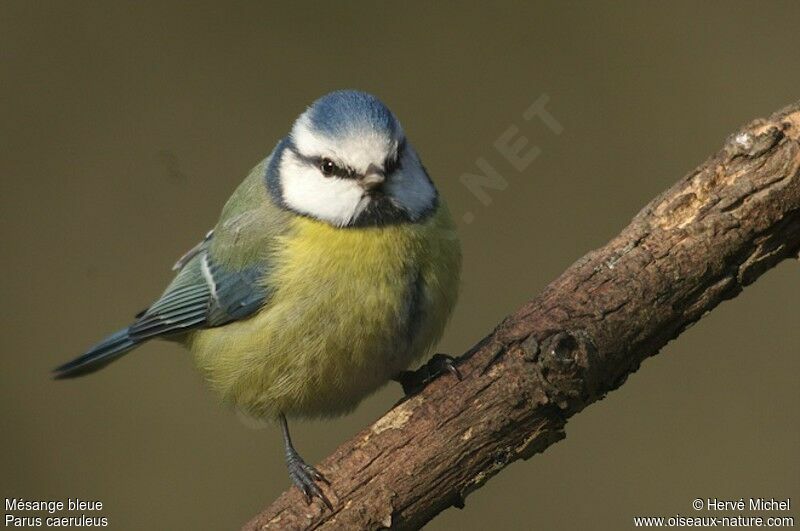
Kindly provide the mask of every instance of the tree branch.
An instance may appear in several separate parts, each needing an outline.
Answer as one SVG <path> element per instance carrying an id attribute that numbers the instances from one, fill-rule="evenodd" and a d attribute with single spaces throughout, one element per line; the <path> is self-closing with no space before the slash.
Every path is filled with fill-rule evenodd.
<path id="1" fill-rule="evenodd" d="M 335 506 L 332 513 L 316 502 L 309 506 L 294 488 L 245 525 L 244 529 L 417 529 L 451 505 L 463 506 L 464 498 L 511 462 L 530 457 L 563 438 L 567 419 L 620 385 L 645 360 L 719 304 L 732 297 L 784 258 L 797 257 L 800 250 L 800 101 L 765 120 L 756 120 L 731 137 L 720 151 L 646 206 L 619 235 L 602 248 L 588 253 L 465 354 L 459 367 L 465 379 L 458 383 L 448 376 L 434 381 L 419 394 L 399 404 L 324 460 L 318 468 L 333 482 L 328 494 Z"/>

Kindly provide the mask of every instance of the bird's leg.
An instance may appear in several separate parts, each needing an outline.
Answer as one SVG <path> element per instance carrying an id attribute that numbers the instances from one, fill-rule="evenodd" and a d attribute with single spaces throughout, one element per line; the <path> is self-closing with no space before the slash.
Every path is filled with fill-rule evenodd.
<path id="1" fill-rule="evenodd" d="M 314 497 L 319 498 L 330 510 L 334 510 L 331 503 L 316 483 L 316 481 L 320 481 L 328 485 L 330 484 L 326 478 L 317 470 L 312 466 L 306 463 L 297 452 L 294 447 L 291 440 L 285 415 L 280 414 L 279 418 L 281 425 L 284 441 L 286 462 L 289 475 L 292 481 L 295 485 L 304 495 L 309 504 Z"/>
<path id="2" fill-rule="evenodd" d="M 402 371 L 393 379 L 400 383 L 407 397 L 419 392 L 430 382 L 439 376 L 447 372 L 451 373 L 457 380 L 462 381 L 462 376 L 456 365 L 456 360 L 452 356 L 436 353 L 430 360 L 415 371 Z"/>

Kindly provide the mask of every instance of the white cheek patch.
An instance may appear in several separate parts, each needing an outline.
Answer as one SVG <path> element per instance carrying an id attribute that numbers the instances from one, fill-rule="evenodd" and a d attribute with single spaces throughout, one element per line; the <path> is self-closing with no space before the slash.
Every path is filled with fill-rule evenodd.
<path id="1" fill-rule="evenodd" d="M 281 162 L 280 171 L 283 201 L 291 210 L 340 226 L 346 225 L 360 213 L 366 205 L 366 200 L 362 200 L 363 190 L 354 180 L 324 177 L 317 168 L 297 159 L 296 155 L 289 150 L 285 150 Z"/>
<path id="2" fill-rule="evenodd" d="M 437 193 L 433 185 L 425 173 L 417 155 L 408 143 L 400 162 L 400 169 L 390 176 L 386 186 L 386 191 L 391 198 L 408 212 L 411 219 L 415 221 L 432 208 L 436 200 Z"/>

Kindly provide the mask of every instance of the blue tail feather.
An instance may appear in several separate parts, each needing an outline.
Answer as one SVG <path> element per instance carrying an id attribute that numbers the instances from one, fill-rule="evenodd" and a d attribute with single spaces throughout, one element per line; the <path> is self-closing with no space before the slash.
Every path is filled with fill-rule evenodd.
<path id="1" fill-rule="evenodd" d="M 109 336 L 101 342 L 91 348 L 82 355 L 69 362 L 54 369 L 54 379 L 60 379 L 71 378 L 84 375 L 96 371 L 120 357 L 138 345 L 138 342 L 130 337 L 128 327 Z"/>

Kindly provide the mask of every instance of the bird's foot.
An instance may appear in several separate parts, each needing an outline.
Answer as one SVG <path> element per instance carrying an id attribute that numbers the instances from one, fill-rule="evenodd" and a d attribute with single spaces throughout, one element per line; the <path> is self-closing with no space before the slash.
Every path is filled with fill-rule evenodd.
<path id="1" fill-rule="evenodd" d="M 462 376 L 456 365 L 456 359 L 451 356 L 444 354 L 436 354 L 425 364 L 414 371 L 403 371 L 397 375 L 394 379 L 401 384 L 406 396 L 410 396 L 419 392 L 429 383 L 439 376 L 447 372 L 453 375 L 458 381 L 462 381 Z"/>
<path id="2" fill-rule="evenodd" d="M 329 481 L 314 467 L 306 463 L 295 450 L 287 451 L 286 460 L 289 475 L 293 483 L 303 494 L 307 503 L 311 503 L 313 498 L 319 498 L 332 512 L 333 508 L 331 503 L 317 483 L 318 481 L 330 486 Z"/>

